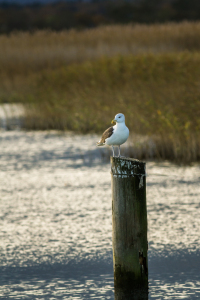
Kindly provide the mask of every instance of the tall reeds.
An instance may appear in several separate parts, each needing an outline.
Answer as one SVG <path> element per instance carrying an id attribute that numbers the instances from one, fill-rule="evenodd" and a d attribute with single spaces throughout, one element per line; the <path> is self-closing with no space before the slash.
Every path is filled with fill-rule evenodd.
<path id="1" fill-rule="evenodd" d="M 126 115 L 127 123 L 132 133 L 147 137 L 147 142 L 142 143 L 138 142 L 130 150 L 138 157 L 156 157 L 185 162 L 200 160 L 200 27 L 200 23 L 191 23 L 185 22 L 180 24 L 120 26 L 108 26 L 80 32 L 71 30 L 57 33 L 48 31 L 41 31 L 33 34 L 27 33 L 14 33 L 9 36 L 0 36 L 0 102 L 23 102 L 26 108 L 26 116 L 25 127 L 29 129 L 52 129 L 71 130 L 84 133 L 91 132 L 101 132 L 109 125 L 109 121 L 117 112 L 122 112 Z"/>
<path id="2" fill-rule="evenodd" d="M 0 73 L 12 75 L 11 73 L 24 75 L 33 72 L 39 72 L 43 69 L 50 68 L 50 69 L 73 63 L 77 63 L 98 58 L 104 56 L 112 56 L 118 54 L 125 55 L 147 53 L 163 53 L 189 51 L 200 51 L 200 22 L 184 22 L 179 24 L 173 23 L 154 25 L 121 25 L 105 26 L 92 29 L 88 29 L 81 31 L 71 30 L 58 32 L 48 31 L 37 31 L 33 33 L 25 32 L 14 32 L 8 35 L 0 35 Z"/>

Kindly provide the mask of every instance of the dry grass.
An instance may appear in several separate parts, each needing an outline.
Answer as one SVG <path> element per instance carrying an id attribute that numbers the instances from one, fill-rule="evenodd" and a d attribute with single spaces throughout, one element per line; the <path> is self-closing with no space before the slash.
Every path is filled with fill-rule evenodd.
<path id="1" fill-rule="evenodd" d="M 149 137 L 151 142 L 141 144 L 136 142 L 130 151 L 139 158 L 147 157 L 156 157 L 185 162 L 200 160 L 200 23 L 191 23 L 185 22 L 178 24 L 152 25 L 148 26 L 143 25 L 109 26 L 79 32 L 71 30 L 58 33 L 45 31 L 40 31 L 33 34 L 27 33 L 16 33 L 9 36 L 0 36 L 0 101 L 5 102 L 23 102 L 26 106 L 26 128 L 33 129 L 64 129 L 82 132 L 100 132 L 110 125 L 108 121 L 118 112 L 124 112 L 127 119 L 127 124 L 132 132 Z"/>
<path id="2" fill-rule="evenodd" d="M 153 53 L 158 53 L 181 52 L 186 50 L 191 51 L 196 51 L 200 50 L 200 22 L 184 22 L 179 24 L 173 23 L 154 25 L 117 25 L 100 27 L 93 29 L 89 29 L 82 31 L 78 31 L 72 30 L 59 32 L 45 31 L 37 31 L 34 33 L 22 32 L 18 32 L 0 36 L 0 72 L 4 74 L 20 74 L 24 75 L 40 71 L 47 68 L 56 68 L 68 64 L 81 62 L 98 58 L 104 56 L 112 56 L 118 54 L 125 55 L 130 54 Z"/>
<path id="3" fill-rule="evenodd" d="M 73 65 L 50 71 L 43 71 L 37 79 L 34 91 L 31 96 L 29 114 L 26 125 L 27 128 L 44 129 L 52 128 L 65 129 L 81 132 L 100 132 L 110 125 L 109 120 L 118 112 L 124 112 L 126 116 L 128 125 L 132 132 L 139 134 L 147 135 L 152 137 L 153 143 L 157 145 L 153 156 L 164 158 L 171 158 L 191 161 L 200 159 L 200 146 L 199 142 L 200 132 L 200 53 L 193 54 L 187 53 L 178 54 L 172 54 L 128 56 L 116 56 L 112 58 L 104 58 L 90 62 Z"/>

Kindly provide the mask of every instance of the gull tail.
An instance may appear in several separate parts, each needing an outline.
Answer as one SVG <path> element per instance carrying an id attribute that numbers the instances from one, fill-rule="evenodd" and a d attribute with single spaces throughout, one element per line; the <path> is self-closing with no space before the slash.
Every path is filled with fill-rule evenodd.
<path id="1" fill-rule="evenodd" d="M 106 144 L 104 143 L 103 143 L 99 141 L 99 142 L 96 143 L 97 146 L 104 146 Z"/>

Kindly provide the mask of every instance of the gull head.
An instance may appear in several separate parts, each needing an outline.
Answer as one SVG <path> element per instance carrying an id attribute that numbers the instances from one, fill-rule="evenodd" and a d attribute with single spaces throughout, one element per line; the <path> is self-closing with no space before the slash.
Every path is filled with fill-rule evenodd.
<path id="1" fill-rule="evenodd" d="M 118 113 L 112 121 L 111 124 L 112 122 L 112 124 L 116 122 L 117 123 L 121 123 L 125 122 L 125 118 L 124 114 L 120 113 Z"/>

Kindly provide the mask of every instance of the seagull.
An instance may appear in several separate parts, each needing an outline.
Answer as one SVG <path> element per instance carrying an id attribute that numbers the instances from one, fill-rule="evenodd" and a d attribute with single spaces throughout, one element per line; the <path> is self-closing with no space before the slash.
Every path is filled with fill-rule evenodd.
<path id="1" fill-rule="evenodd" d="M 95 145 L 100 146 L 107 145 L 112 146 L 113 156 L 114 157 L 115 155 L 114 150 L 114 146 L 118 146 L 118 157 L 120 157 L 120 145 L 121 145 L 126 142 L 129 136 L 129 130 L 125 124 L 125 118 L 124 114 L 120 113 L 118 113 L 112 121 L 111 123 L 114 124 L 116 121 L 116 125 L 113 126 L 108 128 L 103 134 L 101 138 L 97 144 Z"/>

